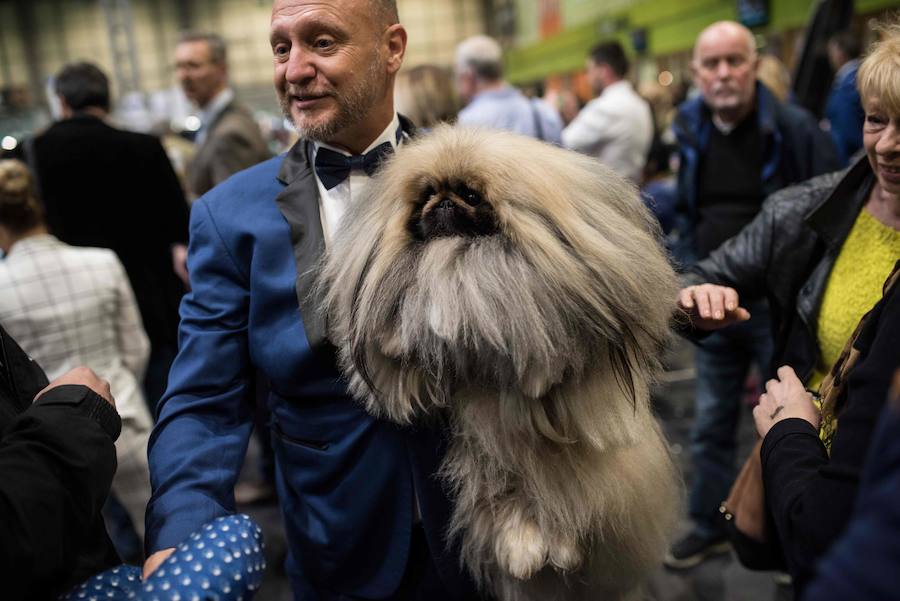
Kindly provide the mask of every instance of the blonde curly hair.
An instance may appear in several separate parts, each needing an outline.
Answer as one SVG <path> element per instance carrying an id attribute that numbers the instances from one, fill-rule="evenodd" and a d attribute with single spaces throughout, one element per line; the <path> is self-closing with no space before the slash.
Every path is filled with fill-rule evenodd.
<path id="1" fill-rule="evenodd" d="M 870 46 L 869 50 L 858 71 L 857 84 L 863 106 L 867 108 L 871 100 L 877 100 L 881 108 L 892 115 L 900 115 L 900 88 L 897 84 L 900 79 L 900 13 L 895 13 L 888 21 L 877 27 L 881 34 L 881 39 Z"/>

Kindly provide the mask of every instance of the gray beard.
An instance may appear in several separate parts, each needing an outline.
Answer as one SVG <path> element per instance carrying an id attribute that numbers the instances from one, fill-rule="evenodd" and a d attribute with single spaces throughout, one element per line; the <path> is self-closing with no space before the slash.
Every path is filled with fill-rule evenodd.
<path id="1" fill-rule="evenodd" d="M 343 94 L 336 94 L 332 97 L 338 101 L 338 111 L 333 119 L 310 126 L 302 127 L 296 121 L 290 111 L 289 98 L 287 94 L 279 99 L 284 116 L 294 125 L 301 138 L 317 142 L 329 142 L 340 132 L 347 128 L 355 125 L 365 118 L 380 96 L 381 86 L 377 85 L 378 79 L 384 70 L 382 61 L 373 61 L 369 66 L 365 77 Z"/>

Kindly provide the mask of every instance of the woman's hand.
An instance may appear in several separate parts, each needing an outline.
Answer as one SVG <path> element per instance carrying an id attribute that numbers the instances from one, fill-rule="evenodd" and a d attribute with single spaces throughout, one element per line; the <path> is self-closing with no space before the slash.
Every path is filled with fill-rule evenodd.
<path id="1" fill-rule="evenodd" d="M 788 366 L 783 366 L 777 371 L 778 378 L 769 380 L 766 385 L 766 392 L 760 396 L 759 403 L 753 410 L 753 416 L 759 436 L 764 437 L 775 423 L 784 419 L 797 417 L 805 420 L 818 430 L 821 416 L 818 408 L 813 404 L 812 396 L 804 387 L 792 368 Z"/>

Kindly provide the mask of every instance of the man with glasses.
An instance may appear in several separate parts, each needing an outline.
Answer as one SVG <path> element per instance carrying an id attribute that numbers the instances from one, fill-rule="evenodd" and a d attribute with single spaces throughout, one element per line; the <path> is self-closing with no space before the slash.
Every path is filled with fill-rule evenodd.
<path id="1" fill-rule="evenodd" d="M 219 35 L 207 33 L 189 33 L 182 37 L 176 48 L 176 76 L 188 99 L 200 109 L 201 126 L 195 139 L 198 145 L 197 153 L 187 167 L 187 179 L 191 195 L 195 198 L 200 196 L 235 173 L 270 158 L 269 150 L 250 111 L 236 100 L 234 91 L 228 84 L 228 71 L 225 43 Z"/>
<path id="2" fill-rule="evenodd" d="M 765 198 L 783 187 L 838 168 L 835 150 L 827 136 L 820 131 L 812 115 L 802 109 L 781 103 L 757 80 L 758 57 L 753 33 L 737 22 L 716 22 L 701 32 L 694 48 L 692 66 L 694 82 L 701 95 L 682 104 L 673 127 L 678 141 L 681 164 L 678 177 L 678 197 L 681 240 L 675 254 L 687 266 L 703 258 L 749 223 L 760 209 Z M 773 344 L 766 299 L 741 299 L 751 316 L 748 321 L 709 335 L 698 343 L 694 360 L 697 374 L 695 418 L 691 434 L 693 467 L 688 508 L 694 528 L 672 548 L 665 564 L 673 568 L 690 568 L 712 554 L 727 551 L 728 546 L 717 519 L 719 503 L 726 498 L 735 475 L 736 431 L 741 409 L 741 399 L 749 369 L 755 363 L 764 375 L 768 373 Z"/>

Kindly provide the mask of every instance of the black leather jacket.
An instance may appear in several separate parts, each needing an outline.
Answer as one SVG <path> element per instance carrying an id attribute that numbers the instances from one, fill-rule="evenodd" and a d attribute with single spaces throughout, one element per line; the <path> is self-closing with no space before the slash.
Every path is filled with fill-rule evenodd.
<path id="1" fill-rule="evenodd" d="M 807 379 L 815 368 L 820 353 L 816 332 L 818 313 L 827 281 L 841 248 L 868 196 L 875 180 L 868 159 L 864 157 L 849 169 L 816 177 L 771 195 L 756 218 L 739 233 L 683 274 L 685 285 L 713 283 L 734 287 L 742 298 L 767 297 L 771 308 L 774 339 L 773 367 L 789 364 L 803 380 Z"/>

